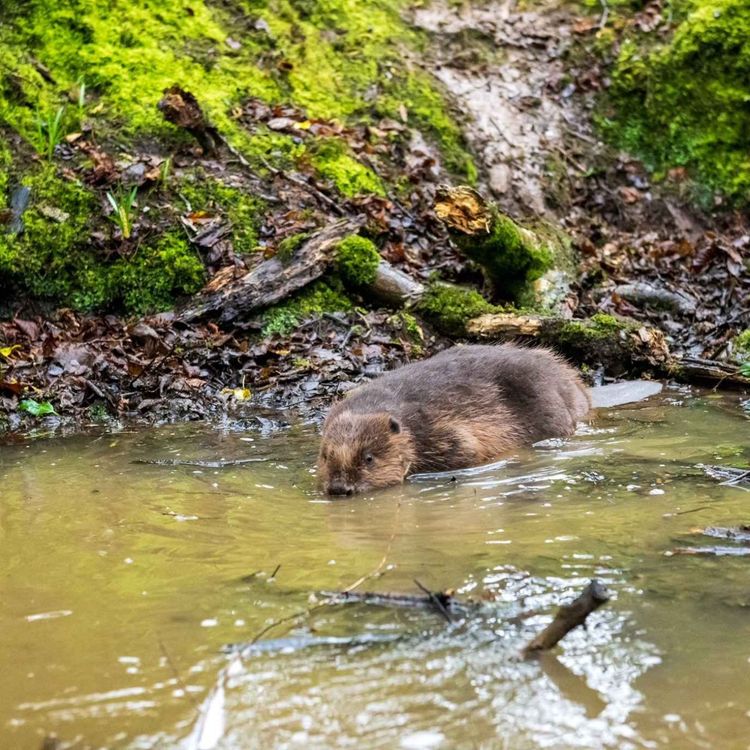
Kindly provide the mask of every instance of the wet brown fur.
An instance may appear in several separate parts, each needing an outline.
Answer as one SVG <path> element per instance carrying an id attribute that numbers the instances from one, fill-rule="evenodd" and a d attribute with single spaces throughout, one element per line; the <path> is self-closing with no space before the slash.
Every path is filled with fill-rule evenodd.
<path id="1" fill-rule="evenodd" d="M 474 345 L 453 347 L 427 360 L 402 367 L 358 388 L 332 407 L 324 426 L 318 469 L 320 483 L 330 494 L 349 494 L 400 483 L 410 473 L 464 468 L 490 462 L 514 448 L 548 438 L 572 435 L 577 421 L 585 417 L 591 407 L 587 391 L 575 370 L 549 350 L 507 344 L 499 346 Z"/>

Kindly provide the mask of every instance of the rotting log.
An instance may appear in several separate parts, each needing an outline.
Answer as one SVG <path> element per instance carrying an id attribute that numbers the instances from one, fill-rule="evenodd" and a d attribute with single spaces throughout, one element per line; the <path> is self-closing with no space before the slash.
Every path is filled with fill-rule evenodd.
<path id="1" fill-rule="evenodd" d="M 609 601 L 611 595 L 603 583 L 593 579 L 579 597 L 569 604 L 561 606 L 551 623 L 525 646 L 521 654 L 525 659 L 534 654 L 552 649 L 563 638 L 572 630 L 584 624 L 589 615 L 601 606 Z"/>
<path id="2" fill-rule="evenodd" d="M 705 359 L 687 357 L 678 360 L 674 360 L 669 374 L 676 379 L 691 383 L 709 383 L 718 386 L 740 388 L 746 388 L 750 386 L 750 378 L 744 376 L 737 365 Z"/>
<path id="3" fill-rule="evenodd" d="M 466 325 L 467 334 L 471 337 L 482 340 L 492 340 L 528 337 L 554 348 L 578 363 L 592 365 L 603 365 L 611 375 L 620 375 L 630 372 L 654 371 L 661 373 L 668 373 L 674 362 L 661 331 L 630 320 L 625 320 L 608 315 L 598 314 L 589 319 L 570 320 L 557 316 L 508 314 L 499 313 L 483 315 L 468 321 Z"/>
<path id="4" fill-rule="evenodd" d="M 573 250 L 570 240 L 561 230 L 540 220 L 536 221 L 534 226 L 523 226 L 499 210 L 497 206 L 487 201 L 473 188 L 467 186 L 443 187 L 438 190 L 434 208 L 435 214 L 446 226 L 454 242 L 461 251 L 480 266 L 494 295 L 507 301 L 520 302 L 539 301 L 540 290 L 533 285 L 547 272 L 555 269 L 559 272 L 572 265 Z M 550 307 L 559 300 L 549 299 L 540 301 Z"/>
<path id="5" fill-rule="evenodd" d="M 319 278 L 328 270 L 334 258 L 337 245 L 345 237 L 358 231 L 362 225 L 362 221 L 342 219 L 334 222 L 312 236 L 295 250 L 291 257 L 283 259 L 276 256 L 262 261 L 243 276 L 234 279 L 232 271 L 217 274 L 202 291 L 191 300 L 177 315 L 179 320 L 188 322 L 211 316 L 222 322 L 231 322 L 243 316 L 275 304 Z"/>

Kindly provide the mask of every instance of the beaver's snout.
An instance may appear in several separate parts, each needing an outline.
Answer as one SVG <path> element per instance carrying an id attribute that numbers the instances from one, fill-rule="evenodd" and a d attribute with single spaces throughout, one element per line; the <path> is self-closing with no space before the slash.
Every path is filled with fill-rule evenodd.
<path id="1" fill-rule="evenodd" d="M 354 486 L 342 481 L 331 481 L 326 487 L 326 494 L 340 496 L 352 496 L 354 493 Z"/>

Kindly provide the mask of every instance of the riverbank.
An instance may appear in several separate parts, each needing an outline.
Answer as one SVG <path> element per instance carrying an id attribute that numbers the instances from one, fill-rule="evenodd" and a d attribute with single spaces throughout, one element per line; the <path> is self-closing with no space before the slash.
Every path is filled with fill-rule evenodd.
<path id="1" fill-rule="evenodd" d="M 746 267 L 750 233 L 737 190 L 701 184 L 702 167 L 674 159 L 673 169 L 620 152 L 602 116 L 623 97 L 622 57 L 638 34 L 643 54 L 652 54 L 698 22 L 685 2 L 676 13 L 615 10 L 607 19 L 574 6 L 496 3 L 461 6 L 377 3 L 361 18 L 344 2 L 311 11 L 291 2 L 260 7 L 254 15 L 178 4 L 173 15 L 147 19 L 155 39 L 126 39 L 105 26 L 96 5 L 79 0 L 79 25 L 54 48 L 41 31 L 69 23 L 69 10 L 30 16 L 19 10 L 2 33 L 23 54 L 3 62 L 2 237 L 0 241 L 0 281 L 4 322 L 0 323 L 0 430 L 110 422 L 240 418 L 259 409 L 291 409 L 312 420 L 356 382 L 465 338 L 467 321 L 489 311 L 562 320 L 548 339 L 595 379 L 643 373 L 686 379 L 713 367 L 713 382 L 742 384 L 749 350 L 750 292 Z M 351 220 L 385 263 L 418 284 L 450 283 L 462 288 L 440 308 L 382 304 L 361 281 L 335 263 L 289 295 L 251 314 L 186 320 L 180 313 L 200 291 L 234 283 L 272 257 L 291 258 L 304 243 L 341 218 Z M 488 288 L 481 265 L 464 254 L 433 210 L 441 185 L 472 183 L 501 210 L 532 229 L 542 222 L 558 231 L 572 258 L 554 303 Z M 614 368 L 622 340 L 639 342 L 637 362 Z M 554 267 L 533 288 L 555 283 Z M 106 44 L 116 51 L 113 63 L 102 62 Z M 64 54 L 65 41 L 82 53 L 75 59 Z M 690 369 L 680 362 L 719 362 Z M 164 54 L 151 47 L 157 36 Z"/>

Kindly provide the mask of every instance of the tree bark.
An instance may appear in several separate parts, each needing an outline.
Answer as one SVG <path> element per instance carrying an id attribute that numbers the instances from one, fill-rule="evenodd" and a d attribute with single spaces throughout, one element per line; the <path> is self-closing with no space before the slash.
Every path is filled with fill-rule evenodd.
<path id="1" fill-rule="evenodd" d="M 180 320 L 188 322 L 211 316 L 225 323 L 279 302 L 322 276 L 328 269 L 334 258 L 337 244 L 344 238 L 360 229 L 362 221 L 340 220 L 329 225 L 302 244 L 289 259 L 282 259 L 277 256 L 262 261 L 239 279 L 233 278 L 230 271 L 225 274 L 219 273 L 209 283 L 176 317 Z"/>
<path id="2" fill-rule="evenodd" d="M 369 293 L 388 306 L 399 307 L 417 303 L 423 296 L 425 292 L 425 286 L 404 272 L 394 268 L 386 260 L 381 260 L 377 270 L 377 275 L 374 282 L 366 289 Z"/>

